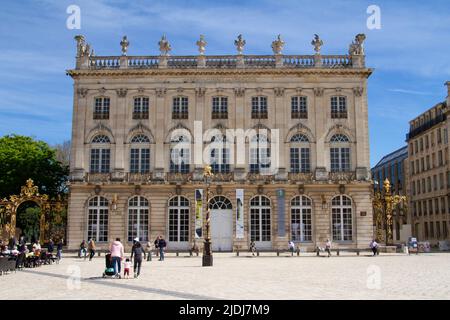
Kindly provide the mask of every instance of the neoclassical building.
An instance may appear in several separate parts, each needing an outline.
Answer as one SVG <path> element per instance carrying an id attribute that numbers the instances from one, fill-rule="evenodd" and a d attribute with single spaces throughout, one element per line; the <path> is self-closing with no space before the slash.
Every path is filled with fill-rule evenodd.
<path id="1" fill-rule="evenodd" d="M 122 56 L 96 56 L 82 36 L 77 36 L 76 68 L 67 71 L 74 81 L 72 149 L 67 241 L 69 248 L 77 248 L 83 239 L 94 238 L 101 248 L 118 236 L 129 247 L 133 238 L 138 237 L 142 242 L 162 234 L 168 241 L 168 250 L 183 250 L 192 247 L 194 241 L 201 245 L 205 232 L 207 205 L 211 210 L 211 234 L 213 251 L 245 250 L 253 240 L 259 249 L 286 248 L 288 240 L 292 240 L 309 251 L 331 238 L 335 246 L 350 248 L 367 247 L 373 235 L 373 224 L 371 200 L 372 188 L 369 157 L 367 95 L 367 79 L 373 70 L 366 67 L 363 46 L 365 36 L 359 33 L 350 46 L 348 55 L 321 55 L 322 41 L 317 35 L 312 42 L 315 55 L 286 55 L 282 53 L 284 42 L 279 36 L 272 44 L 273 55 L 244 55 L 245 40 L 240 35 L 235 42 L 237 55 L 205 56 L 206 42 L 203 36 L 196 42 L 200 53 L 196 56 L 171 56 L 171 47 L 165 36 L 159 42 L 160 56 L 128 56 L 129 41 L 125 36 L 121 42 Z M 210 163 L 214 174 L 209 182 L 204 180 L 203 171 L 206 163 Z M 209 191 L 207 204 L 207 183 Z"/>

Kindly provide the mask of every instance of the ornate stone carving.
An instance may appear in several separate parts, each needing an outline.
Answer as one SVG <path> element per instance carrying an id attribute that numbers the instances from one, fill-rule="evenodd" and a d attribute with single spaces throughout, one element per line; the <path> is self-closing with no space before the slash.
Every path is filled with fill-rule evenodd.
<path id="1" fill-rule="evenodd" d="M 354 95 L 359 97 L 363 94 L 364 90 L 363 87 L 354 87 L 353 90 Z"/>
<path id="2" fill-rule="evenodd" d="M 183 93 L 184 89 L 185 88 L 179 87 L 175 90 L 177 90 L 177 93 Z"/>
<path id="3" fill-rule="evenodd" d="M 216 87 L 216 92 L 219 94 L 223 93 L 224 89 L 220 87 L 218 87 L 217 89 Z"/>
<path id="4" fill-rule="evenodd" d="M 87 44 L 83 35 L 78 35 L 74 37 L 77 42 L 77 57 L 82 57 L 89 56 L 91 55 L 91 51 L 90 44 Z M 92 54 L 93 56 L 93 52 L 92 50 Z"/>
<path id="5" fill-rule="evenodd" d="M 324 89 L 320 87 L 317 87 L 313 89 L 314 91 L 314 95 L 318 97 L 319 97 L 323 96 L 324 90 Z"/>
<path id="6" fill-rule="evenodd" d="M 297 94 L 301 94 L 303 89 L 304 88 L 298 87 L 295 89 Z"/>
<path id="7" fill-rule="evenodd" d="M 123 36 L 122 41 L 120 43 L 123 57 L 124 56 L 128 55 L 127 54 L 128 47 L 129 45 L 129 41 L 127 40 L 127 36 Z"/>
<path id="8" fill-rule="evenodd" d="M 171 51 L 171 47 L 170 44 L 166 38 L 166 35 L 163 35 L 161 39 L 158 43 L 160 50 L 161 57 L 162 56 L 168 56 L 170 51 Z"/>
<path id="9" fill-rule="evenodd" d="M 240 33 L 234 43 L 238 52 L 239 55 L 241 55 L 243 54 L 243 50 L 246 43 L 247 42 L 243 39 L 241 34 Z"/>
<path id="10" fill-rule="evenodd" d="M 336 87 L 335 89 L 337 93 L 340 93 L 342 90 L 342 88 L 340 87 Z"/>
<path id="11" fill-rule="evenodd" d="M 167 91 L 167 89 L 165 88 L 159 88 L 157 89 L 156 90 L 156 94 L 158 98 L 160 98 L 164 97 Z"/>
<path id="12" fill-rule="evenodd" d="M 364 55 L 364 49 L 363 44 L 366 38 L 365 34 L 358 34 L 355 36 L 355 40 L 350 44 L 349 49 L 349 54 L 352 55 Z"/>
<path id="13" fill-rule="evenodd" d="M 279 34 L 276 40 L 272 42 L 272 47 L 271 45 L 274 54 L 277 55 L 283 54 L 282 53 L 282 52 L 285 42 L 281 39 L 281 35 Z"/>
<path id="14" fill-rule="evenodd" d="M 234 91 L 237 97 L 243 97 L 245 93 L 245 88 L 235 88 Z"/>
<path id="15" fill-rule="evenodd" d="M 106 88 L 102 87 L 103 88 L 99 88 L 98 90 L 100 94 L 104 94 L 106 92 Z"/>
<path id="16" fill-rule="evenodd" d="M 145 89 L 146 88 L 140 87 L 138 89 L 138 93 L 144 93 Z"/>
<path id="17" fill-rule="evenodd" d="M 323 42 L 317 34 L 316 35 L 315 33 L 314 38 L 311 43 L 314 47 L 314 52 L 315 50 L 316 54 L 320 54 L 321 47 L 323 44 Z"/>
<path id="18" fill-rule="evenodd" d="M 257 86 L 256 91 L 258 94 L 262 94 L 263 92 L 263 88 L 262 87 L 258 87 Z"/>
<path id="19" fill-rule="evenodd" d="M 77 93 L 80 97 L 85 98 L 87 95 L 89 90 L 86 88 L 78 88 L 77 91 Z"/>
<path id="20" fill-rule="evenodd" d="M 122 98 L 126 97 L 128 89 L 122 88 L 118 88 L 120 89 L 116 89 L 116 92 L 119 97 Z"/>
<path id="21" fill-rule="evenodd" d="M 200 39 L 196 42 L 196 44 L 198 47 L 198 48 L 200 55 L 204 55 L 205 51 L 205 46 L 206 48 L 207 43 L 204 38 L 204 35 L 200 35 Z"/>
<path id="22" fill-rule="evenodd" d="M 279 88 L 274 88 L 274 92 L 277 97 L 282 97 L 284 94 L 285 89 L 283 88 L 277 87 Z"/>
<path id="23" fill-rule="evenodd" d="M 202 87 L 200 88 L 196 88 L 195 90 L 197 98 L 198 96 L 199 98 L 204 96 L 206 92 L 206 88 Z"/>

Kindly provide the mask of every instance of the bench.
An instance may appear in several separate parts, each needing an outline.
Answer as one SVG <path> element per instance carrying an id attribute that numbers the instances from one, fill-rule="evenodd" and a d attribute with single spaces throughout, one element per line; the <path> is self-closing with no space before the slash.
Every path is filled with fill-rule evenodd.
<path id="1" fill-rule="evenodd" d="M 287 249 L 266 250 L 260 250 L 256 249 L 254 253 L 256 253 L 256 256 L 260 256 L 260 252 L 265 252 L 276 253 L 277 256 L 280 256 L 281 253 L 290 253 L 293 257 L 295 253 L 298 256 L 300 256 L 300 248 L 296 248 L 294 251 Z M 240 252 L 237 248 L 236 250 L 236 256 L 240 256 Z M 243 252 L 251 252 L 253 255 L 253 252 L 251 251 L 246 250 Z"/>
<path id="2" fill-rule="evenodd" d="M 330 249 L 331 252 L 335 252 L 338 257 L 340 254 L 340 252 L 352 252 L 356 253 L 357 256 L 359 256 L 361 252 L 366 251 L 370 251 L 368 252 L 373 253 L 371 248 L 336 248 L 334 249 Z M 320 250 L 318 246 L 316 249 L 316 255 L 319 256 L 320 256 L 321 251 L 322 252 L 326 254 L 328 253 L 325 251 Z"/>

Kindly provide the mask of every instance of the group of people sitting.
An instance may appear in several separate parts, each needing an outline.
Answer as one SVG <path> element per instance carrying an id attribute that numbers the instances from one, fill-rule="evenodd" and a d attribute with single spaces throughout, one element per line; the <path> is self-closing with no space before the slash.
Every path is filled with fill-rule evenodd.
<path id="1" fill-rule="evenodd" d="M 51 260 L 60 260 L 62 253 L 63 242 L 62 238 L 55 246 L 55 244 L 52 239 L 50 239 L 47 246 L 47 250 L 44 250 L 38 240 L 34 240 L 29 244 L 27 244 L 25 237 L 21 236 L 18 242 L 15 237 L 12 238 L 7 242 L 0 240 L 0 256 L 12 258 L 17 258 L 22 255 L 25 258 L 34 258 L 41 259 L 45 252 L 45 258 Z M 56 256 L 54 254 L 56 248 Z"/>

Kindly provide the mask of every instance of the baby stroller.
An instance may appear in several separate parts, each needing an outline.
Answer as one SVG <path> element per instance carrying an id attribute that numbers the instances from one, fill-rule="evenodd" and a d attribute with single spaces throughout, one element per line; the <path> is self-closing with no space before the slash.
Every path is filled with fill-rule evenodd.
<path id="1" fill-rule="evenodd" d="M 120 274 L 116 274 L 112 264 L 111 258 L 111 254 L 109 253 L 105 255 L 105 270 L 103 273 L 103 278 L 109 277 L 114 278 L 121 278 Z"/>

